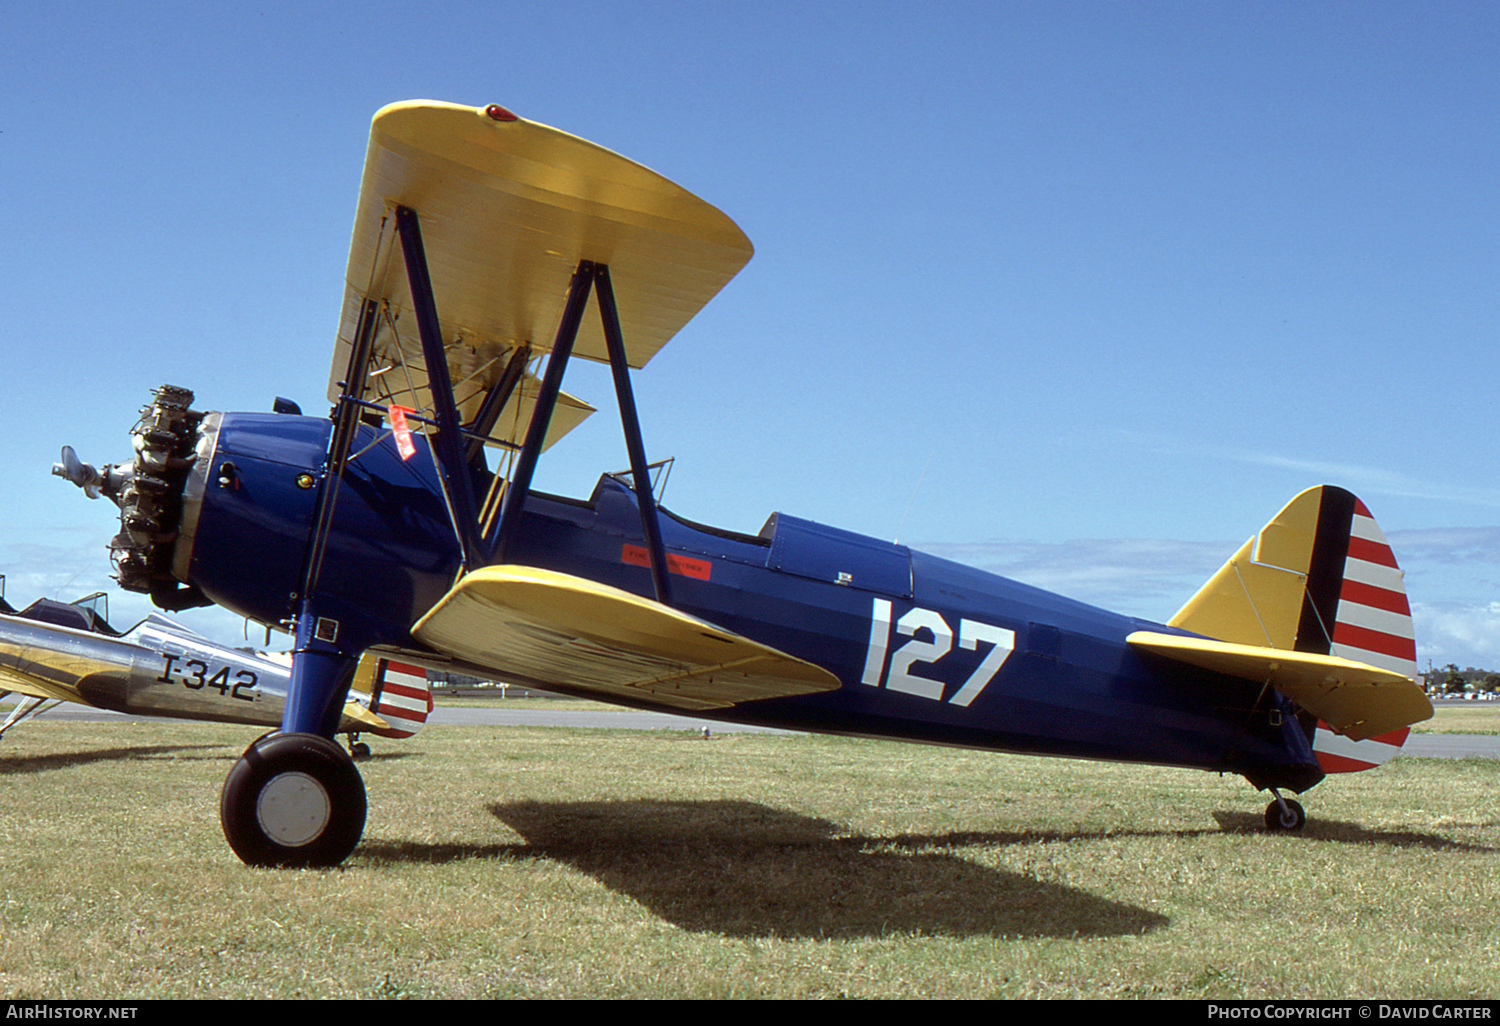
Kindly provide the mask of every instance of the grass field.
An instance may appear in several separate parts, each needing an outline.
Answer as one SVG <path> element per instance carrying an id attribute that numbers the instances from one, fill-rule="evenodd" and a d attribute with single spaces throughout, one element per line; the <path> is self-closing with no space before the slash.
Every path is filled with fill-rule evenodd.
<path id="1" fill-rule="evenodd" d="M 1425 732 L 1470 734 L 1500 734 L 1500 702 L 1482 702 L 1441 702 L 1436 704 L 1432 718 L 1414 726 L 1414 731 Z"/>
<path id="2" fill-rule="evenodd" d="M 1303 798 L 1311 819 L 1301 835 L 1268 835 L 1259 829 L 1266 798 L 1238 779 L 1188 771 L 1044 760 L 821 737 L 432 726 L 410 743 L 382 742 L 363 770 L 372 801 L 364 842 L 340 871 L 251 871 L 227 851 L 216 818 L 222 776 L 256 731 L 216 725 L 40 722 L 8 734 L 0 751 L 0 996 L 14 998 L 319 997 L 891 997 L 1494 998 L 1500 988 L 1499 762 L 1402 759 L 1375 772 L 1331 778 Z"/>

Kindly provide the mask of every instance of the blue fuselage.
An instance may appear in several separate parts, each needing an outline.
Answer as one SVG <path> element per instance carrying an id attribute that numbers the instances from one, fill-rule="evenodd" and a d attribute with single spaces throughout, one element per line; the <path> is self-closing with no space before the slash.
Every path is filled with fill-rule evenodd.
<path id="1" fill-rule="evenodd" d="M 663 513 L 660 526 L 669 560 L 672 605 L 684 611 L 832 671 L 843 685 L 832 692 L 742 704 L 718 714 L 736 722 L 1003 751 L 1193 767 L 1242 774 L 1258 787 L 1307 788 L 1323 776 L 1293 708 L 1271 688 L 1138 655 L 1124 639 L 1138 629 L 1174 633 L 1172 628 L 1106 611 L 899 546 L 776 513 L 757 537 L 703 527 Z M 211 425 L 190 485 L 176 572 L 216 602 L 259 621 L 278 623 L 291 617 L 308 558 L 307 541 L 328 445 L 329 421 L 286 415 L 226 414 Z M 341 620 L 351 645 L 417 646 L 409 629 L 451 586 L 460 564 L 458 543 L 426 446 L 404 462 L 389 439 L 364 426 L 339 488 L 334 519 L 316 580 L 325 613 Z M 653 589 L 633 490 L 606 476 L 587 502 L 531 493 L 506 561 L 543 567 L 650 596 Z M 566 693 L 567 681 L 533 682 Z"/>

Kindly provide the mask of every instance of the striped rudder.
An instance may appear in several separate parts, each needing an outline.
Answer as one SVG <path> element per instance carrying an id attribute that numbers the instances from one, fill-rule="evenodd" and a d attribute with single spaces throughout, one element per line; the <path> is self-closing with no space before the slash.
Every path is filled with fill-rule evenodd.
<path id="1" fill-rule="evenodd" d="M 1362 502 L 1355 500 L 1330 653 L 1389 669 L 1415 679 L 1417 670 L 1413 625 L 1401 573 L 1385 536 Z"/>
<path id="2" fill-rule="evenodd" d="M 434 706 L 425 668 L 391 659 L 380 651 L 371 649 L 361 657 L 350 687 L 350 699 L 364 706 L 383 721 L 383 725 L 362 727 L 380 736 L 399 738 L 411 737 L 423 727 Z"/>
<path id="3" fill-rule="evenodd" d="M 1325 653 L 1389 669 L 1415 680 L 1418 674 L 1413 626 L 1402 575 L 1387 539 L 1363 502 L 1344 490 L 1325 486 L 1314 558 L 1307 585 L 1307 599 L 1296 645 L 1297 650 Z M 1410 733 L 1407 727 L 1358 743 L 1337 734 L 1319 720 L 1313 739 L 1313 748 L 1325 772 L 1356 772 L 1380 765 L 1396 755 Z"/>
<path id="4" fill-rule="evenodd" d="M 371 710 L 390 724 L 390 730 L 376 730 L 381 735 L 400 738 L 410 737 L 419 731 L 425 723 L 433 705 L 425 668 L 382 658 L 379 662 L 375 678 L 375 688 L 371 696 Z"/>

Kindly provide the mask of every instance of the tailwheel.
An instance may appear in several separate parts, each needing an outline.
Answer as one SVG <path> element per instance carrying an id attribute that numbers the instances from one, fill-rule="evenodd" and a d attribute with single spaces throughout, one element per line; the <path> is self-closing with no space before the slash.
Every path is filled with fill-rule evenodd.
<path id="1" fill-rule="evenodd" d="M 1299 831 L 1305 826 L 1306 814 L 1300 803 L 1294 800 L 1284 799 L 1277 795 L 1276 799 L 1267 806 L 1265 813 L 1265 827 L 1270 832 Z"/>
<path id="2" fill-rule="evenodd" d="M 363 782 L 353 763 L 336 742 L 313 734 L 276 732 L 261 737 L 246 750 L 227 776 L 221 798 L 221 822 L 228 843 L 242 861 L 253 866 L 306 867 L 330 867 L 340 864 L 353 850 L 362 835 L 366 813 L 366 798 Z"/>

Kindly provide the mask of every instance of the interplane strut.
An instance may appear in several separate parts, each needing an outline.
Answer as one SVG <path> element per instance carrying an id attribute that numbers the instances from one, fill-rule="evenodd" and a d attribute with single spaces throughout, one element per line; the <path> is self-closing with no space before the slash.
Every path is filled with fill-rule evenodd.
<path id="1" fill-rule="evenodd" d="M 429 440 L 453 519 L 464 573 L 505 559 L 517 528 L 591 291 L 596 293 L 657 602 L 671 604 L 667 563 L 609 266 L 582 259 L 576 268 L 528 428 L 494 523 L 486 532 L 476 501 L 473 473 L 484 435 L 519 382 L 530 349 L 518 348 L 468 430 L 460 423 L 417 211 L 398 206 L 396 217 L 434 410 L 433 427 Z M 296 640 L 292 682 L 282 730 L 322 733 L 337 692 L 359 652 L 340 642 L 334 616 L 326 614 L 317 592 L 318 574 L 342 478 L 363 402 L 363 382 L 372 353 L 378 306 L 367 299 L 335 415 L 325 479 L 316 512 L 294 632 Z M 357 630 L 350 642 L 363 638 Z"/>

